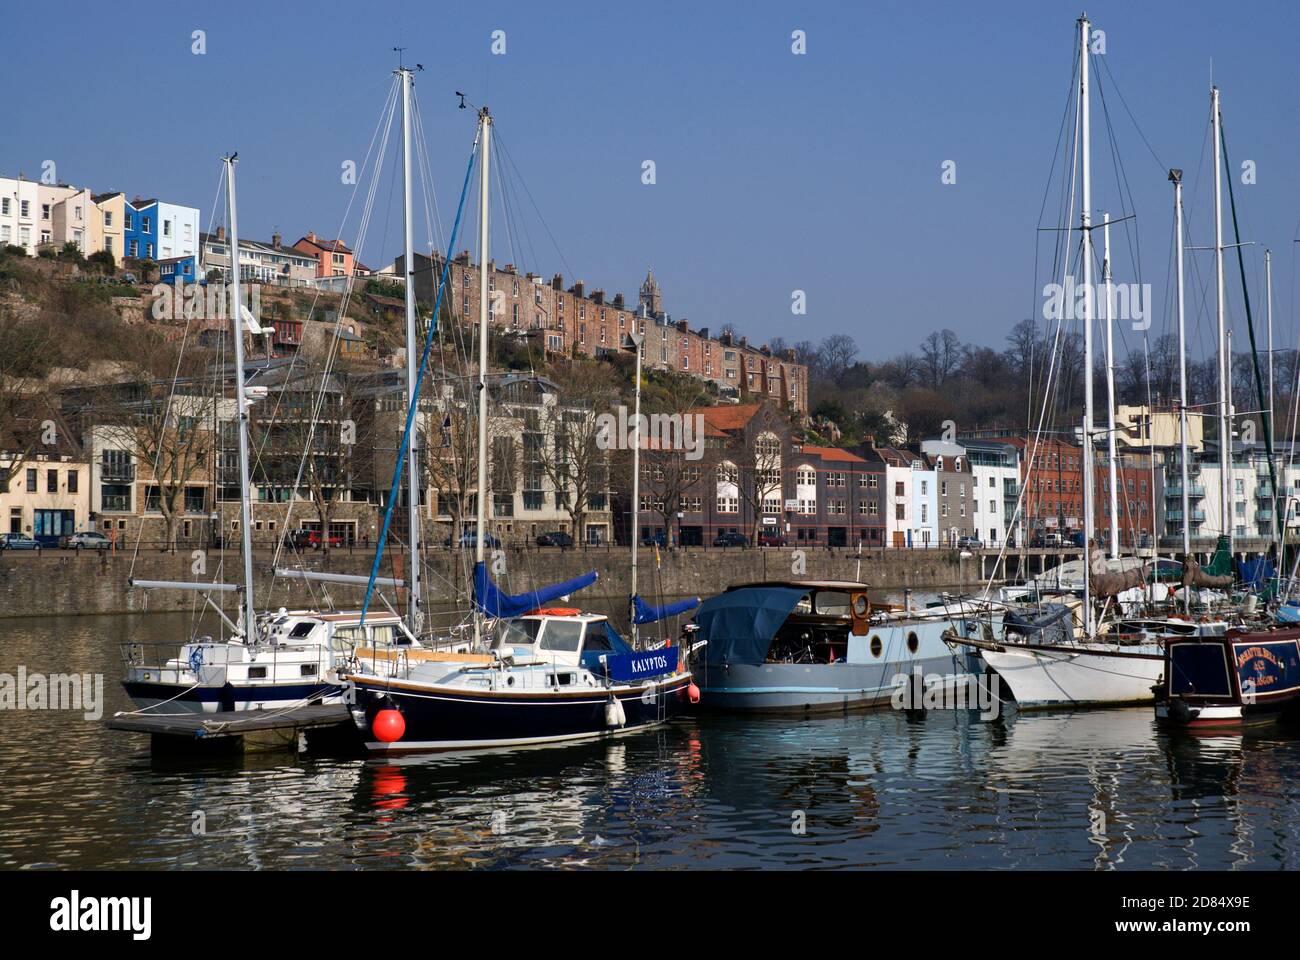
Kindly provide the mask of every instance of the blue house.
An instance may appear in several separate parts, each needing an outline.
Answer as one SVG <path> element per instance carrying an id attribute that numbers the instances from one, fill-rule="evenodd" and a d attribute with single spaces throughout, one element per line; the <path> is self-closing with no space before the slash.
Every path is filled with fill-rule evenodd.
<path id="1" fill-rule="evenodd" d="M 141 259 L 156 260 L 158 247 L 158 203 L 157 199 L 143 200 L 138 199 L 125 205 L 125 217 L 123 247 L 125 256 Z"/>
<path id="2" fill-rule="evenodd" d="M 159 261 L 159 278 L 162 283 L 173 284 L 180 282 L 187 284 L 195 282 L 197 274 L 197 256 L 191 255 L 189 256 L 176 257 Z"/>

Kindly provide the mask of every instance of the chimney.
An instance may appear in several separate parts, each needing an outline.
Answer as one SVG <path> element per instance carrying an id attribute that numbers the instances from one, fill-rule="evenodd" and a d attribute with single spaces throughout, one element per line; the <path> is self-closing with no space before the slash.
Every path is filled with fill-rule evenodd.
<path id="1" fill-rule="evenodd" d="M 583 281 L 579 280 L 573 286 L 570 291 L 575 296 L 582 299 L 585 295 L 585 285 Z"/>
<path id="2" fill-rule="evenodd" d="M 748 341 L 746 336 L 742 336 L 739 341 L 742 348 L 748 348 Z"/>
<path id="3" fill-rule="evenodd" d="M 215 236 L 219 241 L 224 241 L 226 237 L 226 233 L 224 225 L 218 225 Z"/>
<path id="4" fill-rule="evenodd" d="M 277 232 L 272 234 L 272 248 L 279 250 L 281 247 L 282 241 L 282 237 L 280 233 Z"/>
<path id="5" fill-rule="evenodd" d="M 720 334 L 719 340 L 722 345 L 728 347 L 733 346 L 733 338 L 730 332 L 725 331 Z"/>
<path id="6" fill-rule="evenodd" d="M 625 299 L 623 293 L 620 292 L 615 295 L 613 299 L 613 305 L 619 309 L 623 309 L 625 305 Z"/>
<path id="7" fill-rule="evenodd" d="M 706 326 L 706 328 L 700 328 L 697 332 L 698 336 L 703 340 L 709 340 L 709 330 Z"/>
<path id="8" fill-rule="evenodd" d="M 510 274 L 515 274 L 515 267 L 511 262 L 505 265 L 503 272 Z"/>
<path id="9" fill-rule="evenodd" d="M 684 318 L 676 322 L 676 327 L 680 332 L 685 333 L 689 332 L 688 320 Z"/>
<path id="10" fill-rule="evenodd" d="M 595 289 L 592 294 L 592 300 L 598 305 L 604 305 L 604 293 L 603 289 Z"/>
<path id="11" fill-rule="evenodd" d="M 309 231 L 306 235 L 306 239 L 310 242 L 314 243 L 317 241 L 317 237 L 314 231 Z"/>
<path id="12" fill-rule="evenodd" d="M 563 291 L 563 275 L 558 273 L 553 276 L 551 283 L 552 288 L 556 291 Z"/>

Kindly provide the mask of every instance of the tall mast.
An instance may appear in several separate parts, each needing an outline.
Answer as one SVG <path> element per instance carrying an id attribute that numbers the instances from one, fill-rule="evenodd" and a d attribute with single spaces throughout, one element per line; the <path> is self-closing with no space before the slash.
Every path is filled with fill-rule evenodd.
<path id="1" fill-rule="evenodd" d="M 1109 471 L 1110 551 L 1112 558 L 1119 558 L 1119 536 L 1118 477 L 1116 447 L 1116 428 L 1114 358 L 1114 351 L 1111 273 L 1109 214 L 1104 213 L 1104 231 L 1103 274 L 1105 289 L 1106 354 L 1106 371 L 1109 424 L 1108 443 Z"/>
<path id="2" fill-rule="evenodd" d="M 631 440 L 633 453 L 631 522 L 631 564 L 630 575 L 631 597 L 636 598 L 638 590 L 637 576 L 638 572 L 639 518 L 639 468 L 641 435 L 640 424 L 641 379 L 644 336 L 634 329 L 629 338 L 636 350 L 633 427 Z M 635 609 L 629 611 L 634 649 L 638 647 L 639 628 L 635 620 Z M 634 601 L 629 600 L 630 604 L 634 607 Z"/>
<path id="3" fill-rule="evenodd" d="M 479 112 L 480 176 L 479 244 L 480 252 L 479 297 L 479 354 L 476 524 L 475 554 L 476 568 L 485 561 L 486 502 L 487 494 L 488 393 L 487 385 L 489 304 L 489 172 L 491 117 L 487 107 L 483 107 Z M 474 632 L 476 644 L 481 640 L 482 624 L 482 613 L 476 607 L 474 621 Z"/>
<path id="4" fill-rule="evenodd" d="M 1093 330 L 1094 298 L 1092 288 L 1092 271 L 1089 82 L 1089 47 L 1090 23 L 1085 14 L 1079 20 L 1080 68 L 1079 114 L 1081 153 L 1081 202 L 1080 219 L 1082 238 L 1082 281 L 1084 290 L 1085 358 L 1085 404 L 1082 445 L 1084 501 L 1084 540 L 1083 549 L 1085 632 L 1089 636 L 1093 635 L 1094 619 L 1091 607 L 1090 566 L 1090 552 L 1095 522 L 1093 452 Z"/>
<path id="5" fill-rule="evenodd" d="M 1222 534 L 1227 537 L 1230 551 L 1233 545 L 1234 537 L 1231 519 L 1231 445 L 1229 382 L 1231 373 L 1225 317 L 1224 260 L 1223 253 L 1221 196 L 1222 186 L 1220 142 L 1221 144 L 1219 89 L 1213 85 L 1211 92 L 1214 168 L 1214 211 L 1216 287 L 1216 309 L 1219 361 L 1219 418 L 1218 429 L 1220 453 L 1220 498 Z"/>
<path id="6" fill-rule="evenodd" d="M 252 643 L 257 641 L 252 554 L 248 420 L 250 402 L 246 399 L 243 342 L 244 327 L 241 298 L 235 172 L 237 153 L 223 158 L 226 168 L 226 178 L 231 257 L 230 284 L 230 308 L 233 336 L 239 467 L 240 471 L 240 521 L 243 567 L 243 605 L 244 633 L 246 642 Z"/>
<path id="7" fill-rule="evenodd" d="M 1271 263 L 1271 250 L 1266 249 L 1264 255 L 1266 294 L 1267 340 L 1268 371 L 1267 384 L 1268 396 L 1267 400 L 1268 420 L 1268 449 L 1271 456 L 1275 457 L 1276 443 L 1274 420 L 1273 323 L 1272 306 Z M 1278 515 L 1279 499 L 1279 492 L 1276 488 L 1271 491 L 1271 501 L 1274 519 L 1273 528 L 1280 545 L 1280 530 L 1284 527 L 1285 513 Z M 1281 505 L 1285 512 L 1285 500 Z M 1279 563 L 1282 558 L 1279 551 Z"/>
<path id="8" fill-rule="evenodd" d="M 1189 489 L 1186 342 L 1184 304 L 1184 243 L 1182 217 L 1182 170 L 1171 169 L 1168 176 L 1174 185 L 1175 228 L 1176 236 L 1177 313 L 1179 350 L 1179 431 L 1181 474 L 1182 541 L 1184 560 L 1190 555 L 1190 493 Z"/>
<path id="9" fill-rule="evenodd" d="M 418 371 L 415 274 L 413 237 L 410 94 L 413 81 L 411 69 L 399 68 L 402 91 L 402 123 L 404 232 L 406 356 L 407 406 L 417 403 Z M 419 429 L 409 431 L 406 449 L 408 517 L 408 624 L 411 631 L 417 634 L 421 626 L 421 556 L 420 545 L 422 526 L 420 506 Z M 419 414 L 417 410 L 415 423 L 419 425 Z"/>

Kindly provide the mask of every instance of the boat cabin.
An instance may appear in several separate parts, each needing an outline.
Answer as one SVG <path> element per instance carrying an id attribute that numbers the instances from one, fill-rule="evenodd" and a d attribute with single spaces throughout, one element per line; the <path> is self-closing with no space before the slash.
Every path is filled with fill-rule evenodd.
<path id="1" fill-rule="evenodd" d="M 826 664 L 840 662 L 847 658 L 851 636 L 866 636 L 871 610 L 867 584 L 853 581 L 769 581 L 730 586 L 724 595 L 745 591 L 762 605 L 769 596 L 775 603 L 774 609 L 781 610 L 780 597 L 794 598 L 791 591 L 801 592 L 789 612 L 774 630 L 764 660 L 769 663 L 797 663 Z"/>
<path id="2" fill-rule="evenodd" d="M 602 673 L 601 657 L 632 653 L 631 649 L 604 615 L 585 613 L 575 608 L 543 608 L 517 617 L 498 620 L 493 627 L 489 645 L 491 651 L 512 656 L 516 663 L 541 662 L 583 667 L 597 674 Z"/>

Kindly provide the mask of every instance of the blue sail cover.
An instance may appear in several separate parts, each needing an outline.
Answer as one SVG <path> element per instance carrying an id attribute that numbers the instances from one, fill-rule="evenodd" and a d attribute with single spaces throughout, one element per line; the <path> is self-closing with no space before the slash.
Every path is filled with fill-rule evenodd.
<path id="1" fill-rule="evenodd" d="M 700 604 L 700 598 L 691 598 L 659 607 L 650 606 L 643 601 L 639 595 L 634 595 L 632 599 L 634 612 L 633 622 L 638 625 L 651 623 L 690 611 Z"/>
<path id="2" fill-rule="evenodd" d="M 727 592 L 705 600 L 695 618 L 707 643 L 705 648 L 707 665 L 718 666 L 729 663 L 758 665 L 763 663 L 776 632 L 808 591 L 786 587 L 752 587 Z"/>
<path id="3" fill-rule="evenodd" d="M 1266 588 L 1275 577 L 1276 573 L 1272 562 L 1266 557 L 1260 557 L 1250 560 L 1242 560 L 1237 562 L 1238 572 L 1238 578 L 1249 589 L 1260 591 Z"/>
<path id="4" fill-rule="evenodd" d="M 485 563 L 480 562 L 475 565 L 474 577 L 475 591 L 475 604 L 488 616 L 499 618 L 514 617 L 543 606 L 552 601 L 586 588 L 597 580 L 598 574 L 593 571 L 568 581 L 548 586 L 532 592 L 516 595 L 504 594 L 490 578 Z"/>

